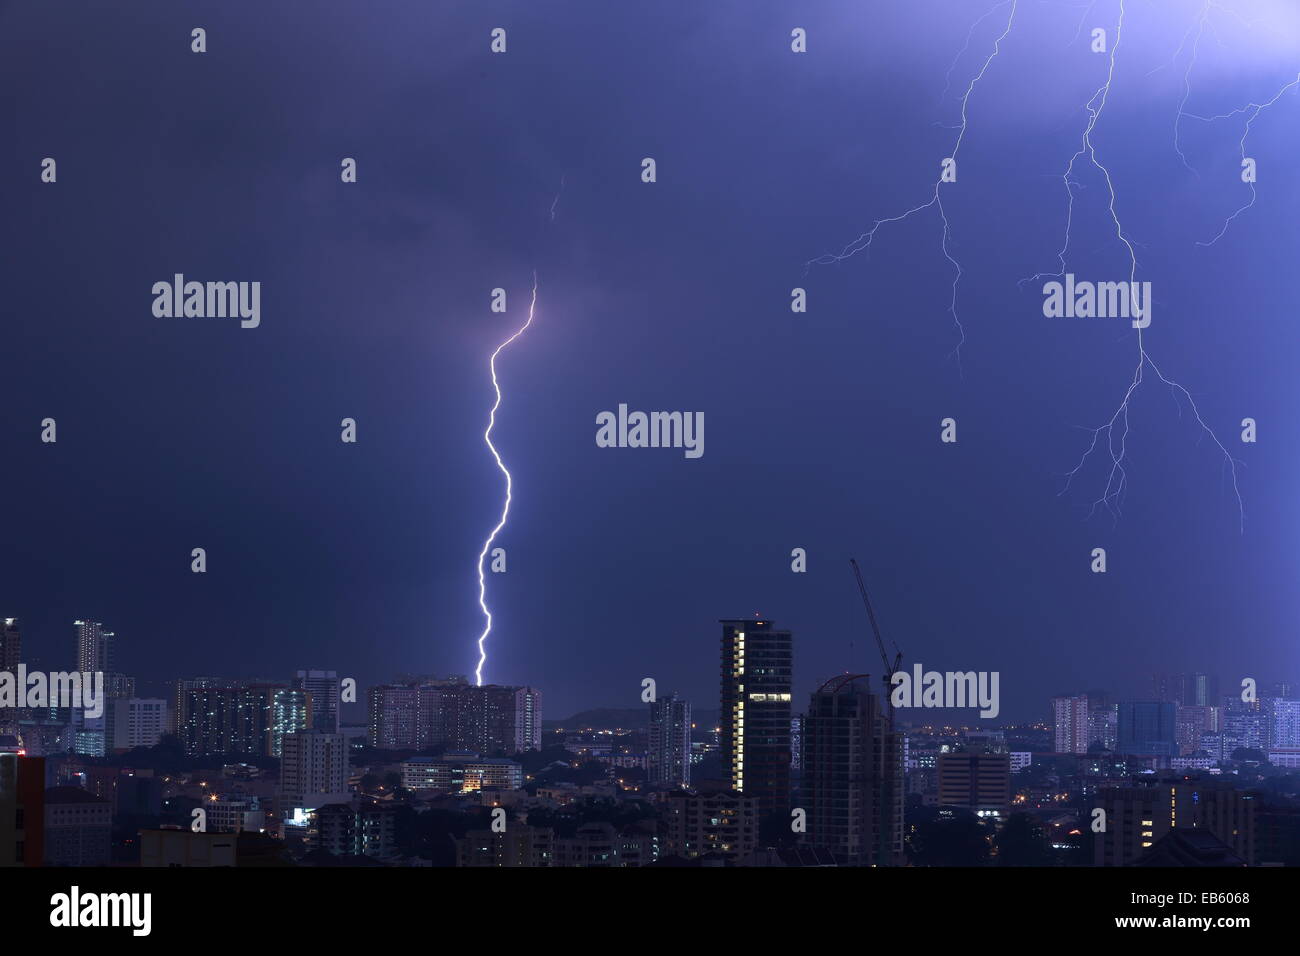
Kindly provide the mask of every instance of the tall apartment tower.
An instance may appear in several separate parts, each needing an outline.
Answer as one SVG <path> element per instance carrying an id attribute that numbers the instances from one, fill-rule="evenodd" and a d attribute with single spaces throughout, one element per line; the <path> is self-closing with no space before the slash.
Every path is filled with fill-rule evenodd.
<path id="1" fill-rule="evenodd" d="M 311 694 L 313 729 L 325 733 L 338 733 L 339 722 L 340 682 L 336 671 L 328 670 L 297 670 L 290 686 L 296 689 L 306 691 Z"/>
<path id="2" fill-rule="evenodd" d="M 691 709 L 690 703 L 673 694 L 657 699 L 650 704 L 650 719 L 648 779 L 651 784 L 663 787 L 690 787 Z"/>
<path id="3" fill-rule="evenodd" d="M 849 865 L 887 865 L 901 863 L 903 856 L 903 812 L 904 808 L 901 737 L 893 731 L 878 694 L 870 692 L 867 675 L 845 675 L 831 679 L 812 695 L 803 723 L 803 770 L 800 802 L 807 812 L 807 843 L 830 851 Z"/>
<path id="4" fill-rule="evenodd" d="M 14 673 L 22 659 L 22 649 L 21 632 L 17 618 L 3 618 L 3 625 L 0 629 L 0 670 Z"/>
<path id="5" fill-rule="evenodd" d="M 102 623 L 85 620 L 74 621 L 77 635 L 77 671 L 92 672 L 100 671 L 108 674 L 114 671 L 115 655 L 115 633 L 104 630 Z"/>
<path id="6" fill-rule="evenodd" d="M 1087 695 L 1055 697 L 1052 701 L 1055 733 L 1055 741 L 1054 748 L 1057 753 L 1077 754 L 1086 754 L 1090 743 L 1090 710 Z"/>
<path id="7" fill-rule="evenodd" d="M 311 697 L 304 691 L 276 685 L 257 684 L 239 687 L 195 687 L 186 692 L 185 717 L 179 733 L 186 753 L 195 756 L 210 754 L 252 754 L 280 757 L 283 737 L 309 728 L 311 718 Z"/>
<path id="8" fill-rule="evenodd" d="M 774 629 L 772 622 L 760 620 L 722 619 L 721 676 L 720 753 L 733 790 L 757 798 L 760 814 L 787 813 L 790 803 L 792 648 L 791 631 Z"/>
<path id="9" fill-rule="evenodd" d="M 422 678 L 406 682 L 370 687 L 368 694 L 369 739 L 372 746 L 387 749 L 419 749 L 434 745 L 489 755 L 541 749 L 542 693 L 532 687 L 497 685 L 474 686 L 460 679 L 441 680 Z"/>
<path id="10" fill-rule="evenodd" d="M 296 808 L 315 809 L 328 803 L 345 802 L 349 797 L 347 783 L 349 768 L 346 742 L 342 734 L 327 734 L 315 731 L 303 731 L 285 734 L 281 741 L 280 779 L 277 794 L 282 811 L 288 811 Z"/>
<path id="11" fill-rule="evenodd" d="M 468 747 L 486 755 L 501 751 L 508 755 L 523 751 L 541 749 L 541 693 L 534 688 L 523 686 L 489 685 L 467 688 L 470 707 Z"/>
<path id="12" fill-rule="evenodd" d="M 1218 681 L 1216 677 L 1200 672 L 1167 674 L 1154 674 L 1152 685 L 1155 700 L 1187 706 L 1216 706 L 1220 703 Z"/>
<path id="13" fill-rule="evenodd" d="M 105 703 L 103 714 L 96 718 L 87 717 L 82 710 L 73 711 L 75 751 L 92 756 L 103 756 L 113 751 L 116 737 L 116 710 L 111 702 L 135 697 L 135 680 L 116 670 L 116 638 L 113 632 L 105 630 L 102 623 L 86 620 L 74 621 L 77 645 L 77 670 L 83 672 L 102 672 Z"/>
<path id="14" fill-rule="evenodd" d="M 16 618 L 4 618 L 0 631 L 0 671 L 16 674 L 22 652 L 20 627 Z M 20 717 L 19 707 L 0 707 L 0 733 L 13 733 L 17 731 L 17 723 Z"/>
<path id="15" fill-rule="evenodd" d="M 1178 756 L 1176 717 L 1176 706 L 1173 702 L 1151 701 L 1125 701 L 1118 704 L 1117 731 L 1117 753 L 1125 755 L 1143 755 Z"/>

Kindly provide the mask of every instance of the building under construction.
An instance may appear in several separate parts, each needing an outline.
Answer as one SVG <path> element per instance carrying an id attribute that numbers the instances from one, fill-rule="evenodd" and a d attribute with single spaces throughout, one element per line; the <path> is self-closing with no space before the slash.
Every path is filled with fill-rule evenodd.
<path id="1" fill-rule="evenodd" d="M 803 787 L 800 801 L 807 813 L 806 842 L 831 852 L 846 865 L 897 865 L 903 863 L 903 785 L 901 737 L 893 730 L 887 702 L 871 689 L 868 675 L 841 675 L 826 682 L 812 695 L 803 726 Z"/>

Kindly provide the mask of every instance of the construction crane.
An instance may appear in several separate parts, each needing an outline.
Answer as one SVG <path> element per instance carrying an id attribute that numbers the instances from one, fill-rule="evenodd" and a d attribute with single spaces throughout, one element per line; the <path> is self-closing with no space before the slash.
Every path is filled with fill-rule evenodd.
<path id="1" fill-rule="evenodd" d="M 892 823 L 896 818 L 893 772 L 889 769 L 895 765 L 900 755 L 894 751 L 896 740 L 893 734 L 893 710 L 891 698 L 893 676 L 899 669 L 903 655 L 895 642 L 893 645 L 896 653 L 892 663 L 889 659 L 881 631 L 856 559 L 849 558 L 884 667 L 883 690 L 880 706 L 884 724 L 881 742 L 890 741 L 890 756 L 886 756 L 886 747 L 879 748 L 878 755 L 879 762 L 875 771 L 879 789 L 878 795 L 882 825 L 876 840 L 876 859 L 878 865 L 887 865 L 892 862 L 892 847 L 886 845 L 886 834 L 892 830 Z M 891 821 L 887 828 L 883 821 Z"/>
<path id="2" fill-rule="evenodd" d="M 901 651 L 894 642 L 896 654 L 892 663 L 889 660 L 881 632 L 858 564 L 854 558 L 849 558 L 850 562 L 865 606 L 885 671 L 884 677 L 887 698 L 892 686 L 892 677 L 899 668 L 902 658 Z"/>

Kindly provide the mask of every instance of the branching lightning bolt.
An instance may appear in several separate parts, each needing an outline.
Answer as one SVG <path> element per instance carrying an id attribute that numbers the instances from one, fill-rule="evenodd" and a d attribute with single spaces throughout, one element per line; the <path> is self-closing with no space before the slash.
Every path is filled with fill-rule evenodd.
<path id="1" fill-rule="evenodd" d="M 1246 143 L 1255 121 L 1263 111 L 1274 105 L 1287 91 L 1300 86 L 1300 72 L 1287 83 L 1270 99 L 1262 103 L 1251 103 L 1225 114 L 1210 116 L 1203 116 L 1180 111 L 1180 115 L 1208 123 L 1242 114 L 1247 114 L 1247 119 L 1239 142 L 1240 156 L 1243 166 L 1247 160 Z M 1252 178 L 1247 184 L 1250 190 L 1250 199 L 1227 218 L 1217 233 L 1209 241 L 1198 241 L 1197 246 L 1210 246 L 1215 244 L 1227 231 L 1234 220 L 1243 213 L 1254 206 L 1257 198 L 1256 186 Z"/>
<path id="2" fill-rule="evenodd" d="M 944 255 L 955 271 L 951 292 L 949 311 L 958 332 L 958 341 L 951 354 L 957 359 L 960 369 L 960 350 L 965 341 L 965 332 L 957 311 L 958 286 L 963 275 L 961 265 L 953 256 L 950 249 L 951 237 L 950 223 L 941 200 L 942 173 L 935 182 L 932 196 L 925 202 L 909 209 L 899 215 L 875 221 L 871 228 L 843 247 L 839 253 L 829 253 L 808 261 L 804 270 L 805 276 L 812 266 L 838 263 L 870 248 L 878 230 L 884 225 L 901 222 L 922 211 L 933 207 L 937 208 L 942 221 L 941 246 Z M 958 58 L 968 49 L 973 31 L 995 11 L 1006 6 L 1010 7 L 1005 27 L 994 43 L 993 48 L 978 72 L 970 81 L 961 99 L 961 121 L 950 157 L 955 163 L 968 127 L 967 107 L 974 89 L 1000 51 L 1002 42 L 1010 33 L 1014 23 L 1018 0 L 1003 0 L 974 22 Z M 947 73 L 949 85 L 956 58 Z"/>
<path id="3" fill-rule="evenodd" d="M 523 334 L 534 320 L 538 284 L 536 271 L 534 271 L 532 293 L 526 321 L 508 338 L 501 343 L 492 354 L 489 363 L 495 398 L 489 417 L 489 423 L 484 433 L 484 440 L 506 482 L 506 491 L 500 518 L 485 541 L 478 558 L 479 605 L 485 618 L 485 624 L 477 642 L 479 658 L 475 672 L 476 686 L 483 686 L 482 670 L 487 658 L 485 643 L 492 627 L 492 615 L 486 603 L 486 587 L 484 569 L 484 562 L 494 541 L 507 522 L 512 496 L 512 478 L 491 438 L 497 412 L 502 400 L 502 394 L 497 377 L 495 362 L 500 353 Z"/>
<path id="4" fill-rule="evenodd" d="M 1104 425 L 1089 429 L 1091 441 L 1076 465 L 1065 477 L 1065 485 L 1060 494 L 1065 494 L 1079 472 L 1097 449 L 1104 435 L 1111 466 L 1102 496 L 1093 503 L 1088 517 L 1104 506 L 1116 520 L 1127 483 L 1127 472 L 1130 399 L 1144 380 L 1145 369 L 1148 365 L 1159 380 L 1168 387 L 1176 402 L 1181 398 L 1185 400 L 1202 431 L 1219 449 L 1230 472 L 1239 511 L 1239 524 L 1244 533 L 1244 507 L 1238 483 L 1237 465 L 1241 463 L 1231 455 L 1212 429 L 1205 423 L 1191 394 L 1183 385 L 1165 376 L 1145 348 L 1142 328 L 1137 328 L 1138 356 L 1134 374 L 1116 410 Z M 1117 236 L 1128 254 L 1130 289 L 1136 281 L 1137 261 L 1133 243 L 1124 228 L 1116 210 L 1116 192 L 1110 171 L 1097 157 L 1093 134 L 1111 92 L 1117 55 L 1122 42 L 1125 13 L 1124 0 L 1120 0 L 1115 42 L 1110 49 L 1106 79 L 1085 105 L 1088 116 L 1080 147 L 1072 156 L 1062 177 L 1067 195 L 1067 210 L 1064 242 L 1058 254 L 1060 273 L 1034 275 L 1025 281 L 1064 276 L 1070 241 L 1075 187 L 1082 185 L 1072 178 L 1076 163 L 1084 156 L 1104 176 L 1108 197 L 1108 211 Z"/>

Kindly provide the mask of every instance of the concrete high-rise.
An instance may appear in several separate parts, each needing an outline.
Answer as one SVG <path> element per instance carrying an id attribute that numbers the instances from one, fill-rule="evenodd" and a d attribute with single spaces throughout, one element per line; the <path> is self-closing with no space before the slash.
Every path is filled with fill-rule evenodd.
<path id="1" fill-rule="evenodd" d="M 3 624 L 0 628 L 0 670 L 15 673 L 18 665 L 22 660 L 22 647 L 21 632 L 18 619 L 14 618 L 3 618 Z"/>
<path id="2" fill-rule="evenodd" d="M 138 747 L 152 747 L 158 744 L 169 723 L 167 702 L 162 699 L 120 698 L 106 703 L 114 709 L 114 737 L 112 748 L 116 750 L 127 750 Z"/>
<path id="3" fill-rule="evenodd" d="M 281 811 L 287 812 L 296 809 L 315 809 L 330 803 L 346 802 L 349 797 L 347 783 L 349 770 L 347 744 L 342 734 L 328 734 L 315 731 L 301 731 L 284 735 L 281 740 L 281 757 L 279 786 L 277 794 Z"/>
<path id="4" fill-rule="evenodd" d="M 22 648 L 21 633 L 17 618 L 3 618 L 0 627 L 0 670 L 16 675 L 18 667 L 22 660 Z M 0 733 L 16 733 L 18 721 L 22 715 L 19 707 L 0 707 Z"/>
<path id="5" fill-rule="evenodd" d="M 297 670 L 291 683 L 293 688 L 310 692 L 312 699 L 312 709 L 313 729 L 325 733 L 337 733 L 339 724 L 340 682 L 336 670 Z"/>
<path id="6" fill-rule="evenodd" d="M 790 807 L 792 647 L 791 631 L 775 629 L 770 621 L 758 620 L 722 619 L 721 672 L 720 753 L 732 790 L 757 798 L 761 814 L 787 813 Z"/>
<path id="7" fill-rule="evenodd" d="M 800 802 L 807 812 L 806 843 L 828 850 L 848 865 L 886 865 L 903 861 L 903 783 L 901 738 L 892 729 L 888 713 L 882 710 L 880 695 L 870 690 L 867 675 L 844 675 L 829 680 L 813 693 L 803 723 L 803 770 Z"/>
<path id="8" fill-rule="evenodd" d="M 310 696 L 304 691 L 277 685 L 255 684 L 249 686 L 193 688 L 185 692 L 184 722 L 180 728 L 180 736 L 186 753 L 193 755 L 216 754 L 254 754 L 281 757 L 281 744 L 285 735 L 307 729 L 310 724 Z"/>
<path id="9" fill-rule="evenodd" d="M 1054 748 L 1057 753 L 1072 754 L 1086 754 L 1090 743 L 1090 710 L 1087 696 L 1080 695 L 1053 698 L 1052 703 L 1054 723 Z"/>
<path id="10" fill-rule="evenodd" d="M 939 753 L 938 761 L 939 805 L 969 809 L 978 816 L 1005 819 L 1011 805 L 1010 760 L 1009 754 L 971 751 Z"/>
<path id="11" fill-rule="evenodd" d="M 424 680 L 370 687 L 368 697 L 369 738 L 372 746 L 389 749 L 417 749 L 439 745 L 455 750 L 476 752 L 489 756 L 502 752 L 509 754 L 541 748 L 541 692 L 531 687 L 496 685 L 473 686 L 461 680 Z"/>
<path id="12" fill-rule="evenodd" d="M 648 779 L 650 784 L 662 787 L 688 787 L 690 783 L 691 727 L 691 705 L 673 693 L 650 702 L 650 722 L 648 768 Z"/>
<path id="13" fill-rule="evenodd" d="M 1118 704 L 1117 735 L 1117 753 L 1124 755 L 1178 756 L 1176 713 L 1176 703 L 1160 701 L 1126 701 Z"/>
<path id="14" fill-rule="evenodd" d="M 74 621 L 77 635 L 77 670 L 84 672 L 103 672 L 107 674 L 114 671 L 115 657 L 115 634 L 104 629 L 102 623 L 86 620 Z"/>
<path id="15" fill-rule="evenodd" d="M 1177 827 L 1206 828 L 1251 866 L 1255 863 L 1255 829 L 1258 795 L 1234 788 L 1232 781 L 1192 780 L 1164 778 L 1128 787 L 1102 787 L 1096 792 L 1096 803 L 1105 812 L 1106 830 L 1094 836 L 1094 863 L 1099 866 L 1129 866 L 1167 833 Z"/>
<path id="16" fill-rule="evenodd" d="M 89 755 L 102 756 L 112 753 L 116 740 L 116 709 L 111 702 L 135 697 L 135 680 L 117 671 L 116 662 L 116 634 L 105 629 L 102 623 L 86 620 L 74 621 L 77 645 L 77 670 L 86 673 L 102 672 L 105 699 L 103 713 L 98 717 L 89 717 L 81 710 L 73 710 L 75 751 Z"/>

